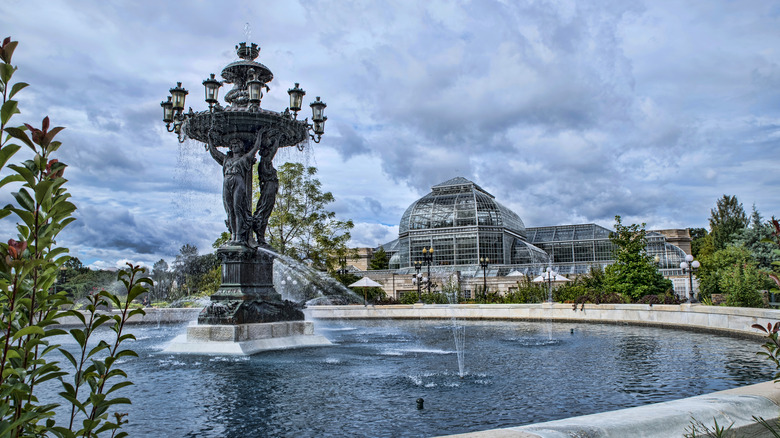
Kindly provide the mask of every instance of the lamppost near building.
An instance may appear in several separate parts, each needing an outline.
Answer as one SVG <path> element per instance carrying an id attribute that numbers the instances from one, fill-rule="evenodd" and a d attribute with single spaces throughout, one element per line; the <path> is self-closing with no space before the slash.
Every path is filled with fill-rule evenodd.
<path id="1" fill-rule="evenodd" d="M 343 277 L 344 276 L 348 273 L 348 269 L 347 271 L 346 266 L 347 259 L 343 256 L 339 256 L 338 259 L 338 263 L 340 267 L 337 271 L 338 274 Z"/>
<path id="2" fill-rule="evenodd" d="M 430 269 L 433 258 L 434 249 L 432 248 L 423 248 L 422 252 L 423 256 L 423 263 L 427 265 L 427 293 L 430 294 L 431 292 L 431 274 Z"/>
<path id="3" fill-rule="evenodd" d="M 487 290 L 486 275 L 486 271 L 489 265 L 490 261 L 488 257 L 484 257 L 479 259 L 479 264 L 483 271 L 483 297 L 485 301 L 486 303 L 487 301 Z"/>
<path id="4" fill-rule="evenodd" d="M 683 273 L 688 273 L 689 279 L 689 291 L 690 303 L 694 303 L 698 302 L 695 298 L 692 280 L 693 272 L 697 270 L 700 266 L 699 260 L 694 260 L 693 255 L 689 254 L 685 256 L 685 261 L 680 263 L 680 267 L 683 271 Z"/>
<path id="5" fill-rule="evenodd" d="M 420 272 L 422 268 L 422 262 L 418 261 L 414 261 L 414 268 L 416 272 L 413 277 L 413 283 L 417 285 L 418 299 L 418 303 L 422 303 L 421 296 L 421 282 L 422 284 Z"/>

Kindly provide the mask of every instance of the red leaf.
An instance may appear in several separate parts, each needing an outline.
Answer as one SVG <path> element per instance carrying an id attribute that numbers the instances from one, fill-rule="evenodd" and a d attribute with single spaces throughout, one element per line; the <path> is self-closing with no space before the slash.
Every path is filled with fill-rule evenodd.
<path id="1" fill-rule="evenodd" d="M 50 121 L 48 116 L 47 116 L 43 119 L 42 124 L 42 130 L 44 134 L 48 131 Z"/>
<path id="2" fill-rule="evenodd" d="M 753 324 L 751 327 L 755 329 L 760 330 L 766 332 L 765 328 L 762 325 L 758 324 Z"/>

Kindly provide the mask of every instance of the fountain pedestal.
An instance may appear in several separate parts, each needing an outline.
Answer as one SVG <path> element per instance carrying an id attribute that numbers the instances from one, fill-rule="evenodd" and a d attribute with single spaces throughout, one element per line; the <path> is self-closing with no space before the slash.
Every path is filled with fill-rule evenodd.
<path id="1" fill-rule="evenodd" d="M 313 324 L 304 320 L 302 306 L 281 298 L 273 285 L 273 256 L 269 253 L 242 245 L 226 245 L 218 249 L 217 255 L 222 262 L 222 284 L 216 293 L 211 296 L 211 303 L 202 310 L 198 318 L 198 324 L 187 327 L 187 333 L 174 339 L 165 351 L 179 353 L 250 355 L 263 351 L 325 345 L 331 344 L 324 336 L 314 335 Z"/>
<path id="2" fill-rule="evenodd" d="M 305 320 L 300 306 L 287 300 L 282 300 L 280 295 L 273 287 L 273 256 L 269 253 L 242 245 L 224 245 L 217 250 L 217 256 L 222 262 L 222 283 L 217 292 L 211 296 L 211 304 L 204 308 L 198 319 L 199 324 L 230 325 Z"/>

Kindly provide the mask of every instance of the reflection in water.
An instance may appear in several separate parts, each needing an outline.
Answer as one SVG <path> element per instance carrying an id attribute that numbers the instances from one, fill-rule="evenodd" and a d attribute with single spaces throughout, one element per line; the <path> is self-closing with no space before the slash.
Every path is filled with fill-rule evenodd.
<path id="1" fill-rule="evenodd" d="M 122 365 L 136 384 L 123 393 L 131 398 L 134 405 L 120 408 L 130 412 L 128 430 L 131 436 L 241 437 L 246 436 L 366 436 L 387 437 L 453 434 L 539 422 L 691 396 L 771 379 L 773 370 L 757 355 L 761 341 L 657 328 L 569 323 L 555 324 L 497 321 L 462 321 L 469 332 L 467 373 L 460 379 L 450 323 L 444 321 L 411 320 L 381 321 L 315 321 L 316 331 L 334 342 L 333 346 L 264 353 L 250 357 L 191 356 L 163 353 L 164 345 L 185 327 L 135 327 L 137 358 L 129 359 Z M 425 398 L 425 410 L 416 410 L 416 398 Z"/>

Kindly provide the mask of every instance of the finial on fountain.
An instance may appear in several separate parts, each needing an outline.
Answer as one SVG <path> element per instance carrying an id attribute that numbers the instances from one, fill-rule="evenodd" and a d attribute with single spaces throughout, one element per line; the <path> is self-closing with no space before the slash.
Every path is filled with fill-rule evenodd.
<path id="1" fill-rule="evenodd" d="M 259 54 L 260 48 L 256 43 L 253 43 L 248 47 L 246 42 L 241 42 L 236 47 L 236 52 L 238 57 L 242 59 L 251 61 L 257 58 Z"/>

